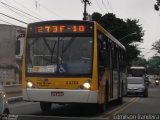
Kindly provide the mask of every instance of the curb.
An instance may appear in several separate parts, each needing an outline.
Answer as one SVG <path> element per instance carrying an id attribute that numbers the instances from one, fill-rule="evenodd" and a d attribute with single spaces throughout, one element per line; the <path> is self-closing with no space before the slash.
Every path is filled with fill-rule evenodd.
<path id="1" fill-rule="evenodd" d="M 8 99 L 8 103 L 17 102 L 24 100 L 23 99 L 23 97 L 21 96 L 17 96 L 15 97 L 9 97 Z"/>

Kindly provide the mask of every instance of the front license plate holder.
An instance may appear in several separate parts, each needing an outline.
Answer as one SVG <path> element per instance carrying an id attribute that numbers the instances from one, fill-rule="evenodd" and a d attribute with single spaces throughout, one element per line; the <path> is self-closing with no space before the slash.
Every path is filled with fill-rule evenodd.
<path id="1" fill-rule="evenodd" d="M 64 96 L 64 92 L 60 91 L 56 91 L 55 93 L 55 91 L 51 91 L 51 96 Z"/>

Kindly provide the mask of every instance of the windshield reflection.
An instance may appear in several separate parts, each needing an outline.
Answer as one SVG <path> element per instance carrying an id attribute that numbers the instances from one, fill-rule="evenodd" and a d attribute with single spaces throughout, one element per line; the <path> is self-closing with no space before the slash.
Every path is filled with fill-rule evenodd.
<path id="1" fill-rule="evenodd" d="M 91 74 L 92 60 L 92 54 L 93 38 L 91 37 L 40 37 L 38 38 L 29 38 L 28 41 L 27 53 L 29 57 L 27 59 L 27 72 L 30 73 L 43 73 L 62 74 Z"/>

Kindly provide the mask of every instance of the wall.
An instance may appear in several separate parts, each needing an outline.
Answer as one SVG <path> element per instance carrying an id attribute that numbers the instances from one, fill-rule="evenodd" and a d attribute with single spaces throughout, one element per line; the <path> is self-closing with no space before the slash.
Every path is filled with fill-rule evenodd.
<path id="1" fill-rule="evenodd" d="M 19 70 L 21 67 L 17 62 L 17 59 L 15 54 L 16 46 L 17 36 L 19 35 L 19 31 L 24 32 L 25 32 L 25 28 L 19 27 L 20 26 L 8 25 L 0 24 L 0 81 L 2 84 L 6 84 L 10 85 L 11 84 L 16 84 L 20 82 L 19 77 L 15 77 L 18 76 L 19 76 Z M 21 62 L 21 57 L 19 60 L 18 58 L 18 62 Z"/>

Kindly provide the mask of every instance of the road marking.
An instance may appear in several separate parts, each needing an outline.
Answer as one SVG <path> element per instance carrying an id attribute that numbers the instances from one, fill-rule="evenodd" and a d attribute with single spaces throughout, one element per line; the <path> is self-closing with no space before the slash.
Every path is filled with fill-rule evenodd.
<path id="1" fill-rule="evenodd" d="M 135 99 L 137 98 L 131 98 L 133 99 L 129 100 L 129 102 L 127 102 L 112 110 L 103 114 L 102 116 L 107 116 L 115 112 L 124 106 L 128 104 L 134 100 Z"/>
<path id="2" fill-rule="evenodd" d="M 137 98 L 125 106 L 121 109 L 114 113 L 115 114 L 117 114 L 123 111 L 127 108 L 134 104 L 138 99 L 139 101 L 139 98 Z"/>
<path id="3" fill-rule="evenodd" d="M 103 114 L 102 117 L 109 117 L 116 113 L 118 113 L 122 111 L 137 101 L 139 98 L 131 98 L 133 99 L 129 100 L 130 101 L 126 103 L 121 105 L 121 106 L 118 107 L 110 111 Z"/>

